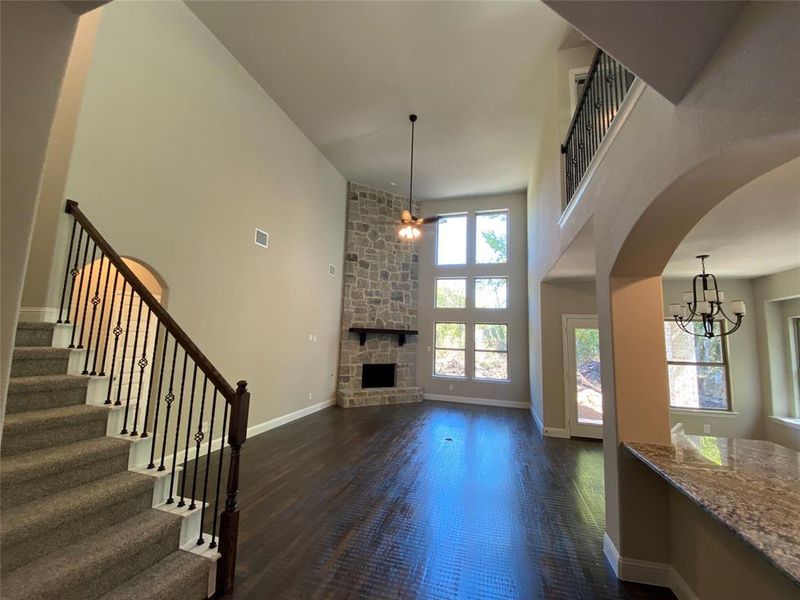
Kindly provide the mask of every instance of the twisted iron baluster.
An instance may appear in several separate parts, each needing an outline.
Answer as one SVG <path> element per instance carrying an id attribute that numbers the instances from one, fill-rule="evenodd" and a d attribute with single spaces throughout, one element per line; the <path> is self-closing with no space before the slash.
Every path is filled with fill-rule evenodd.
<path id="1" fill-rule="evenodd" d="M 106 301 L 110 276 L 112 265 L 109 258 L 106 271 L 101 308 L 98 324 L 97 334 L 95 344 L 96 349 L 93 359 L 90 375 L 97 375 L 97 360 L 100 353 L 100 340 L 103 327 L 103 322 L 105 311 Z M 108 337 L 108 328 L 106 328 L 107 333 L 106 334 Z M 108 338 L 106 337 L 106 348 Z"/>
<path id="2" fill-rule="evenodd" d="M 89 333 L 87 341 L 86 354 L 82 374 L 86 375 L 90 374 L 88 368 L 95 322 L 97 307 L 101 301 L 99 296 L 100 284 L 102 277 L 105 254 L 101 251 L 99 262 L 99 269 L 97 281 L 94 294 L 90 302 L 92 305 L 92 312 Z M 93 260 L 94 258 L 94 251 L 93 253 Z M 97 354 L 95 350 L 95 356 Z"/>
<path id="3" fill-rule="evenodd" d="M 212 449 L 214 425 L 218 391 L 215 386 L 212 398 L 212 411 L 208 439 L 208 447 L 206 459 L 206 464 L 204 476 L 203 495 L 201 510 L 201 517 L 200 521 L 201 525 L 197 545 L 204 544 L 203 531 L 203 526 L 207 501 L 208 482 Z"/>
<path id="4" fill-rule="evenodd" d="M 74 341 L 77 324 L 80 308 L 80 299 L 82 295 L 83 282 L 88 253 L 89 245 L 91 241 L 87 233 L 82 267 L 79 272 L 80 274 L 77 299 L 76 300 L 75 313 L 73 317 L 73 325 L 69 348 L 75 348 Z M 76 265 L 75 269 L 77 269 L 77 259 L 76 261 Z"/>
<path id="5" fill-rule="evenodd" d="M 133 430 L 132 430 L 130 435 L 133 436 L 138 435 L 137 429 L 139 422 L 139 411 L 141 400 L 142 385 L 144 378 L 144 370 L 149 364 L 146 357 L 147 349 L 147 343 L 149 335 L 149 325 L 152 314 L 152 310 L 148 307 L 148 312 L 146 322 L 145 335 L 143 344 L 141 357 L 137 363 L 140 369 L 139 385 L 137 391 L 136 404 L 134 412 Z M 127 420 L 127 413 L 126 415 L 126 422 Z"/>
<path id="6" fill-rule="evenodd" d="M 70 261 L 75 240 L 75 233 L 77 225 L 77 221 L 73 219 L 70 241 L 66 263 L 64 279 L 64 284 L 63 284 L 58 317 L 57 323 L 62 323 L 63 315 L 64 302 L 70 274 Z M 67 323 L 69 316 L 69 307 L 67 313 Z"/>
<path id="7" fill-rule="evenodd" d="M 192 495 L 189 510 L 195 509 L 196 505 L 195 501 L 196 495 L 197 473 L 198 469 L 200 448 L 205 435 L 202 430 L 206 392 L 207 389 L 208 377 L 204 376 L 203 390 L 202 393 L 200 413 L 198 421 L 198 429 L 194 436 L 194 440 L 196 444 L 194 464 L 194 471 L 192 489 Z"/>
<path id="8" fill-rule="evenodd" d="M 163 379 L 166 354 L 169 338 L 169 332 L 165 330 L 165 336 L 163 349 L 161 359 L 160 373 L 158 385 L 158 391 L 156 395 L 156 411 L 152 429 L 153 437 L 151 446 L 150 459 L 147 468 L 151 469 L 155 468 L 154 459 L 155 450 L 156 446 L 157 428 L 160 410 L 160 401 Z"/>
<path id="9" fill-rule="evenodd" d="M 222 470 L 224 458 L 224 453 L 226 442 L 225 436 L 227 431 L 228 408 L 229 404 L 225 399 L 224 413 L 223 417 L 221 445 L 218 465 L 216 489 L 212 530 L 212 540 L 208 547 L 212 549 L 217 546 L 217 525 L 219 513 L 219 497 L 221 485 Z"/>
<path id="10" fill-rule="evenodd" d="M 178 344 L 176 339 L 174 344 L 168 392 L 164 399 L 167 406 L 166 410 L 165 421 L 162 439 L 161 459 L 157 471 L 165 471 L 164 461 L 170 415 L 171 410 L 171 406 L 175 398 L 173 391 L 173 387 Z M 180 424 L 178 421 L 178 427 Z"/>
<path id="11" fill-rule="evenodd" d="M 184 351 L 184 357 L 181 380 L 177 418 L 177 422 L 172 457 L 172 463 L 170 479 L 169 495 L 166 503 L 170 504 L 174 502 L 173 493 L 177 459 L 177 451 L 179 436 L 184 395 L 186 371 L 187 368 L 188 354 Z"/>
<path id="12" fill-rule="evenodd" d="M 122 332 L 121 323 L 122 314 L 124 303 L 124 296 L 127 282 L 123 278 L 123 286 L 121 292 L 121 296 L 116 325 L 112 332 L 115 337 L 112 356 L 107 394 L 106 404 L 111 404 L 111 391 L 114 377 L 113 376 L 116 360 L 117 349 L 120 336 Z M 116 277 L 115 279 L 115 289 L 116 287 Z"/>
<path id="13" fill-rule="evenodd" d="M 187 421 L 186 436 L 184 454 L 184 458 L 182 470 L 181 485 L 181 498 L 177 506 L 182 507 L 185 505 L 185 496 L 186 474 L 189 452 L 189 441 L 191 433 L 191 424 L 195 391 L 196 378 L 198 367 L 196 363 L 195 363 L 192 381 L 189 409 L 189 413 Z"/>

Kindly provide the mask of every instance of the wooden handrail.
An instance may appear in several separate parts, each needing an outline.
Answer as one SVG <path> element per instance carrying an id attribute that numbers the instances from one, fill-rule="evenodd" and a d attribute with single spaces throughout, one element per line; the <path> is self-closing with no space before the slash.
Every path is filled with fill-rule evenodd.
<path id="1" fill-rule="evenodd" d="M 127 265 L 124 261 L 94 226 L 80 209 L 78 203 L 73 200 L 67 200 L 65 212 L 72 215 L 115 267 L 131 287 L 192 359 L 198 367 L 209 379 L 229 403 L 233 403 L 237 396 L 236 391 L 213 365 L 197 346 Z"/>

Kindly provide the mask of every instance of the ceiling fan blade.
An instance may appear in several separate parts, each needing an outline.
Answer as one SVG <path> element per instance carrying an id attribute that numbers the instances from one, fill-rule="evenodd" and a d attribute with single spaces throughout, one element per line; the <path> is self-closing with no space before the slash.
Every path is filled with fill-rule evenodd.
<path id="1" fill-rule="evenodd" d="M 437 222 L 442 218 L 439 216 L 434 216 L 432 217 L 425 217 L 419 218 L 417 222 L 420 224 L 432 224 Z"/>

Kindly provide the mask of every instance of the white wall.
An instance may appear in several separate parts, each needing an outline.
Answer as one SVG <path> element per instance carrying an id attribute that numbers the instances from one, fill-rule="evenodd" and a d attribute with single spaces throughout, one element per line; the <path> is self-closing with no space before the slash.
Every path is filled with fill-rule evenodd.
<path id="1" fill-rule="evenodd" d="M 329 262 L 342 272 L 346 181 L 182 2 L 115 2 L 103 9 L 77 129 L 66 191 L 121 254 L 135 258 L 155 269 L 170 289 L 169 310 L 233 386 L 237 379 L 248 379 L 252 393 L 250 420 L 251 426 L 334 397 L 341 299 L 341 278 L 328 276 Z M 270 232 L 270 248 L 265 250 L 253 244 L 255 226 Z M 318 342 L 309 342 L 310 333 L 318 334 Z"/>
<path id="2" fill-rule="evenodd" d="M 513 402 L 527 405 L 529 401 L 527 319 L 526 231 L 525 193 L 515 193 L 424 202 L 421 212 L 427 216 L 468 211 L 472 216 L 476 212 L 497 209 L 509 209 L 508 263 L 500 265 L 473 265 L 436 267 L 435 262 L 436 244 L 435 225 L 426 226 L 419 241 L 419 304 L 418 319 L 419 335 L 417 358 L 417 383 L 429 394 L 459 398 L 471 398 Z M 455 379 L 434 377 L 432 372 L 433 358 L 433 327 L 436 320 L 475 322 L 500 322 L 508 324 L 509 363 L 510 382 L 489 382 L 472 379 Z M 508 310 L 466 309 L 434 309 L 435 277 L 468 277 L 468 287 L 474 276 L 508 276 Z M 467 235 L 468 257 L 474 256 L 475 238 L 474 228 L 470 227 Z"/>
<path id="3" fill-rule="evenodd" d="M 732 405 L 732 413 L 723 413 L 708 411 L 697 412 L 689 410 L 670 409 L 670 424 L 683 423 L 687 434 L 703 435 L 703 425 L 710 425 L 709 434 L 714 436 L 753 439 L 763 439 L 763 408 L 760 378 L 756 319 L 752 315 L 745 318 L 739 330 L 723 340 L 728 346 L 730 392 Z M 746 279 L 719 279 L 718 286 L 725 294 L 726 300 L 743 300 L 748 308 L 755 306 L 751 281 Z M 689 279 L 663 280 L 664 318 L 671 318 L 668 304 L 681 302 L 683 291 L 690 289 Z"/>

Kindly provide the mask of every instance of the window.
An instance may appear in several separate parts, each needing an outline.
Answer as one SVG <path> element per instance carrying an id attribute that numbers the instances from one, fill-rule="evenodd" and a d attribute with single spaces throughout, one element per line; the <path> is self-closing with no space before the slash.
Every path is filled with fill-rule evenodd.
<path id="1" fill-rule="evenodd" d="M 454 215 L 444 216 L 437 222 L 437 248 L 436 252 L 437 256 L 437 265 L 462 265 L 466 264 L 467 247 L 467 215 L 464 214 L 460 215 Z"/>
<path id="2" fill-rule="evenodd" d="M 673 408 L 704 409 L 711 410 L 730 410 L 727 349 L 723 338 L 719 337 L 710 338 L 693 336 L 683 331 L 672 321 L 666 321 L 664 325 L 666 344 L 670 391 L 670 403 Z M 691 323 L 699 334 L 704 329 L 700 321 Z M 715 327 L 718 332 L 722 324 L 716 321 Z"/>
<path id="3" fill-rule="evenodd" d="M 476 250 L 475 263 L 480 264 L 506 263 L 508 254 L 508 214 L 506 210 L 489 212 L 476 214 Z"/>
<path id="4" fill-rule="evenodd" d="M 466 278 L 436 278 L 435 308 L 466 308 Z"/>
<path id="5" fill-rule="evenodd" d="M 508 380 L 508 357 L 507 324 L 475 324 L 475 379 Z"/>
<path id="6" fill-rule="evenodd" d="M 507 309 L 507 297 L 508 277 L 497 277 L 495 278 L 475 278 L 475 308 L 490 309 Z"/>
<path id="7" fill-rule="evenodd" d="M 466 323 L 435 323 L 435 342 L 434 375 L 449 377 L 466 377 L 465 359 L 466 355 Z"/>
<path id="8" fill-rule="evenodd" d="M 800 390 L 800 318 L 793 318 L 791 321 L 791 325 L 794 333 L 795 351 L 793 360 L 796 379 L 797 390 Z M 800 418 L 800 404 L 797 404 L 798 399 L 796 396 L 795 400 L 796 404 L 795 413 L 796 417 Z"/>

